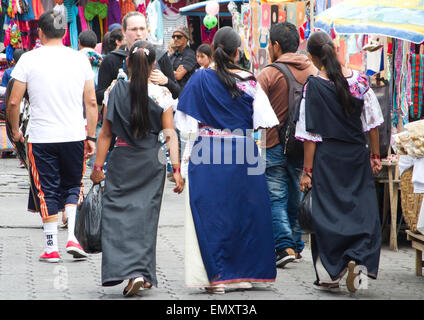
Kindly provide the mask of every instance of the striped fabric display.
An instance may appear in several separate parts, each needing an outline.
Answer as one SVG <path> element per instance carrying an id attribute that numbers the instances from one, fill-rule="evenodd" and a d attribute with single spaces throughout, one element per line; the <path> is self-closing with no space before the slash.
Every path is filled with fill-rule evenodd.
<path id="1" fill-rule="evenodd" d="M 412 84 L 411 88 L 412 98 L 412 103 L 410 106 L 410 119 L 411 121 L 423 119 L 423 96 L 424 92 L 423 88 L 424 82 L 424 55 L 420 54 L 411 54 L 412 77 Z"/>

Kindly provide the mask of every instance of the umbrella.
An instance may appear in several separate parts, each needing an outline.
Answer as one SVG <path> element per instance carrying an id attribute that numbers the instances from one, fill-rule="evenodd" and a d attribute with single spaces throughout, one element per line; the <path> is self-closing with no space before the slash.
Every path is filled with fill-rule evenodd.
<path id="1" fill-rule="evenodd" d="M 329 33 L 332 27 L 338 34 L 372 34 L 386 36 L 400 39 L 419 44 L 424 42 L 424 0 L 410 0 L 406 1 L 396 0 L 346 0 L 341 3 L 330 8 L 324 11 L 316 17 L 315 24 L 315 28 L 322 29 Z"/>

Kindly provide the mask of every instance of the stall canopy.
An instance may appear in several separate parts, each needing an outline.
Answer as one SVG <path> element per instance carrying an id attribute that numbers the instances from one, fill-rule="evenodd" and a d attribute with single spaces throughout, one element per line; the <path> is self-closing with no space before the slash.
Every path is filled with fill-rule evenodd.
<path id="1" fill-rule="evenodd" d="M 418 44 L 424 42 L 424 0 L 410 0 L 406 1 L 398 0 L 346 0 L 341 3 L 330 8 L 324 11 L 316 17 L 315 23 L 315 27 L 329 32 L 333 27 L 335 32 L 341 34 L 373 34 L 386 36 L 400 39 L 412 42 Z"/>
<path id="2" fill-rule="evenodd" d="M 193 4 L 180 8 L 179 11 L 180 15 L 193 16 L 204 16 L 206 15 L 205 11 L 205 7 L 207 3 L 207 1 L 197 3 Z M 220 10 L 218 15 L 221 17 L 226 16 L 231 17 L 231 13 L 229 12 L 227 7 L 230 2 L 241 3 L 245 2 L 249 2 L 249 0 L 220 0 L 216 2 L 218 2 L 220 6 Z"/>

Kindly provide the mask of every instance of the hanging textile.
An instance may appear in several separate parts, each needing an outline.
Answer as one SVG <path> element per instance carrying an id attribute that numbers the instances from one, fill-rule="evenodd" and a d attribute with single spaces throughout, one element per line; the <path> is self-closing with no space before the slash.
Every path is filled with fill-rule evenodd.
<path id="1" fill-rule="evenodd" d="M 211 29 L 206 28 L 203 23 L 201 26 L 201 39 L 202 43 L 211 44 L 212 44 L 214 36 L 217 31 L 217 27 L 215 27 Z"/>
<path id="2" fill-rule="evenodd" d="M 423 118 L 423 96 L 424 92 L 423 88 L 424 84 L 424 55 L 420 54 L 412 54 L 411 56 L 412 86 L 411 84 L 412 98 L 412 103 L 410 107 L 410 112 L 409 116 L 411 121 L 420 120 Z"/>
<path id="3" fill-rule="evenodd" d="M 107 15 L 108 21 L 108 27 L 113 24 L 116 23 L 121 24 L 121 9 L 119 5 L 119 0 L 109 0 L 108 7 L 108 17 Z"/>
<path id="4" fill-rule="evenodd" d="M 55 4 L 55 2 L 51 0 L 41 0 L 42 8 L 43 6 L 44 11 L 49 11 L 53 9 Z"/>
<path id="5" fill-rule="evenodd" d="M 30 30 L 29 21 L 17 21 L 17 24 L 21 33 L 21 45 L 23 49 L 29 50 L 30 48 L 30 35 L 29 37 Z"/>
<path id="6" fill-rule="evenodd" d="M 84 15 L 87 21 L 91 21 L 93 20 L 95 16 L 99 16 L 102 19 L 106 18 L 108 14 L 108 6 L 104 3 L 100 2 L 88 1 L 87 5 L 85 7 L 84 11 Z"/>
<path id="7" fill-rule="evenodd" d="M 408 42 L 397 39 L 393 41 L 394 63 L 394 74 L 395 88 L 393 96 L 393 126 L 396 127 L 406 125 L 409 121 L 409 107 L 411 103 L 411 65 L 409 59 L 409 53 L 410 47 Z"/>
<path id="8" fill-rule="evenodd" d="M 135 6 L 132 0 L 119 0 L 119 2 L 121 9 L 121 19 L 128 13 L 136 10 Z"/>
<path id="9" fill-rule="evenodd" d="M 165 5 L 165 14 L 169 16 L 178 15 L 179 15 L 179 9 L 183 7 L 192 3 L 192 2 L 185 0 L 178 0 L 180 1 L 174 0 L 163 0 L 163 4 Z M 146 6 L 149 4 L 148 0 L 146 0 Z"/>
<path id="10" fill-rule="evenodd" d="M 71 47 L 76 50 L 78 50 L 78 34 L 77 23 L 78 9 L 79 8 L 74 5 L 71 8 L 71 21 L 69 25 L 70 35 Z"/>
<path id="11" fill-rule="evenodd" d="M 86 21 L 84 13 L 84 8 L 82 6 L 78 6 L 78 15 L 80 19 L 81 29 L 81 31 L 84 31 L 88 29 L 87 21 Z"/>
<path id="12" fill-rule="evenodd" d="M 13 59 L 13 54 L 15 49 L 18 48 L 21 41 L 21 33 L 18 24 L 14 22 L 12 22 L 10 26 L 6 31 L 5 38 L 4 46 L 6 47 L 6 60 L 10 63 Z"/>
<path id="13" fill-rule="evenodd" d="M 38 20 L 40 16 L 44 13 L 43 4 L 42 6 L 41 0 L 32 0 L 32 4 L 35 18 L 35 20 Z"/>
<path id="14" fill-rule="evenodd" d="M 180 14 L 172 15 L 173 16 L 164 14 L 163 17 L 163 27 L 164 35 L 163 40 L 164 38 L 162 49 L 166 51 L 168 51 L 168 45 L 174 31 L 176 27 L 181 26 L 183 26 L 188 27 L 187 16 L 179 15 Z"/>
<path id="15" fill-rule="evenodd" d="M 29 21 L 35 19 L 33 8 L 32 0 L 4 0 L 7 2 L 2 2 L 5 13 L 7 15 L 6 20 L 6 24 L 10 24 L 10 20 Z M 6 9 L 5 3 L 8 7 Z"/>
<path id="16" fill-rule="evenodd" d="M 163 29 L 163 22 L 162 15 L 163 17 L 163 12 L 160 0 L 155 0 L 149 3 L 147 7 L 148 31 L 150 41 L 154 44 L 159 46 L 163 45 L 164 34 Z"/>

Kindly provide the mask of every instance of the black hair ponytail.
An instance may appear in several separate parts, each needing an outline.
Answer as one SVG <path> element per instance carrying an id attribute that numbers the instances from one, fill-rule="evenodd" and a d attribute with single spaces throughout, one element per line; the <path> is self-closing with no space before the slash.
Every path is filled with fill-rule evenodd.
<path id="1" fill-rule="evenodd" d="M 149 134 L 151 127 L 149 116 L 148 103 L 149 105 L 148 86 L 148 80 L 152 67 L 152 65 L 155 60 L 155 51 L 153 46 L 145 42 L 138 41 L 131 47 L 128 59 L 128 66 L 130 82 L 131 111 L 130 120 L 130 129 L 133 135 L 138 139 L 144 138 Z"/>
<path id="2" fill-rule="evenodd" d="M 325 32 L 319 31 L 312 34 L 308 40 L 308 52 L 319 59 L 324 67 L 329 80 L 334 83 L 339 101 L 343 107 L 345 113 L 348 117 L 353 113 L 355 106 L 354 100 L 351 94 L 348 82 L 343 74 L 341 66 L 336 53 L 334 45 L 329 36 Z"/>
<path id="3" fill-rule="evenodd" d="M 251 80 L 257 81 L 253 74 L 246 79 L 229 70 L 231 69 L 245 70 L 234 63 L 234 55 L 241 44 L 240 36 L 230 27 L 223 27 L 218 30 L 214 37 L 213 44 L 213 50 L 214 48 L 213 56 L 218 77 L 228 89 L 233 97 L 239 97 L 242 93 L 237 86 L 237 79 L 242 81 Z"/>

